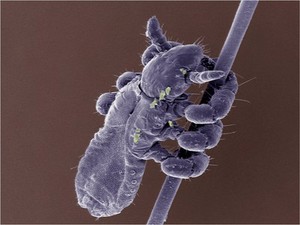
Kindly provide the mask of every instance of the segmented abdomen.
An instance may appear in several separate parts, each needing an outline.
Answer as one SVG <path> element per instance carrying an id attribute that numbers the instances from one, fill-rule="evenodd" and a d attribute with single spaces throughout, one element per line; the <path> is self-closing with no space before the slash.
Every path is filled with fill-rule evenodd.
<path id="1" fill-rule="evenodd" d="M 84 156 L 80 161 L 75 181 L 76 191 L 79 205 L 84 208 L 87 208 L 91 215 L 97 217 L 108 216 L 116 214 L 119 212 L 119 207 L 116 201 L 118 191 L 124 178 L 124 169 L 125 167 L 124 154 L 121 147 L 122 145 L 122 129 L 118 130 L 106 127 L 100 129 L 94 136 L 89 145 Z M 116 138 L 114 142 L 109 140 Z M 112 151 L 112 146 L 113 148 L 116 151 Z"/>
<path id="2" fill-rule="evenodd" d="M 91 215 L 97 217 L 105 217 L 114 215 L 120 213 L 122 209 L 128 206 L 133 201 L 139 186 L 144 170 L 145 162 L 137 159 L 128 153 L 124 136 L 126 123 L 136 105 L 138 98 L 135 91 L 137 87 L 138 83 L 133 81 L 126 85 L 116 96 L 115 100 L 110 108 L 106 117 L 104 127 L 99 130 L 94 136 L 89 145 L 84 156 L 80 161 L 75 181 L 76 191 L 79 205 L 84 208 L 87 208 Z"/>
<path id="3" fill-rule="evenodd" d="M 76 191 L 79 205 L 84 208 L 87 208 L 91 215 L 97 217 L 105 217 L 114 215 L 120 213 L 122 209 L 128 206 L 133 201 L 139 186 L 144 169 L 145 162 L 128 155 L 125 149 L 124 140 L 125 126 L 102 128 L 95 134 L 88 147 L 84 157 L 80 161 L 75 181 Z"/>

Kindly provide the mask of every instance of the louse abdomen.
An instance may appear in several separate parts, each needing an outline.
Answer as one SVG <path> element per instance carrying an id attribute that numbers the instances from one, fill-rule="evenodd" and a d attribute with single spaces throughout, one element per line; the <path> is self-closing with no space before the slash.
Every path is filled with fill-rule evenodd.
<path id="1" fill-rule="evenodd" d="M 145 160 L 139 159 L 132 155 L 127 151 L 126 163 L 124 180 L 118 194 L 118 202 L 123 204 L 123 208 L 124 208 L 130 205 L 133 201 L 136 195 L 140 185 L 145 170 L 146 162 Z"/>
<path id="2" fill-rule="evenodd" d="M 130 82 L 120 90 L 110 108 L 105 118 L 105 122 L 104 127 L 99 130 L 94 136 L 89 145 L 84 156 L 80 161 L 75 181 L 76 191 L 79 205 L 84 208 L 87 208 L 91 215 L 98 218 L 112 216 L 119 213 L 133 201 L 137 192 L 144 168 L 143 162 L 134 162 L 136 159 L 131 156 L 126 149 L 125 137 L 124 139 L 126 122 L 135 108 L 139 98 L 138 94 L 138 84 L 137 80 Z M 133 176 L 129 169 L 132 165 L 136 169 L 135 164 L 140 165 Z"/>
<path id="3" fill-rule="evenodd" d="M 125 147 L 124 141 L 125 125 L 117 129 L 108 127 L 103 128 L 99 130 L 91 141 L 84 156 L 80 161 L 78 168 L 78 172 L 75 180 L 76 192 L 78 200 L 78 204 L 83 208 L 87 209 L 91 215 L 98 218 L 112 216 L 120 213 L 122 209 L 131 204 L 134 199 L 140 183 L 143 174 L 145 162 L 137 159 L 127 153 Z"/>
<path id="4" fill-rule="evenodd" d="M 101 129 L 95 134 L 88 147 L 84 156 L 80 161 L 75 181 L 76 191 L 79 205 L 84 208 L 87 208 L 91 215 L 97 217 L 111 216 L 120 212 L 119 206 L 117 199 L 118 192 L 125 176 L 125 158 L 123 139 L 125 127 L 116 129 L 106 127 Z"/>

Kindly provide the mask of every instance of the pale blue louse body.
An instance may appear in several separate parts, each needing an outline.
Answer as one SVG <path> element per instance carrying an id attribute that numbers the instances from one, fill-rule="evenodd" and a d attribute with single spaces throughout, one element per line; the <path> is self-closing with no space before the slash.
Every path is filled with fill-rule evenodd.
<path id="1" fill-rule="evenodd" d="M 99 217 L 111 216 L 120 213 L 122 209 L 130 205 L 134 199 L 142 179 L 145 168 L 146 160 L 152 159 L 161 164 L 162 171 L 168 175 L 180 178 L 198 177 L 206 170 L 209 163 L 209 157 L 204 153 L 205 149 L 213 148 L 220 140 L 223 126 L 220 120 L 228 114 L 237 91 L 237 83 L 235 75 L 230 73 L 222 84 L 218 86 L 218 79 L 222 79 L 225 74 L 221 71 L 213 71 L 213 61 L 204 55 L 201 46 L 195 45 L 183 45 L 179 43 L 167 41 L 163 34 L 156 18 L 152 17 L 148 22 L 146 34 L 153 43 L 146 50 L 141 58 L 144 66 L 142 73 L 126 72 L 119 77 L 116 85 L 119 91 L 112 93 L 105 93 L 99 97 L 96 108 L 99 113 L 106 116 L 104 126 L 96 133 L 79 164 L 75 182 L 76 191 L 79 205 L 87 209 L 92 216 Z M 188 101 L 188 95 L 184 92 L 194 83 L 199 84 L 209 82 L 212 96 L 208 104 L 194 105 Z M 181 147 L 189 150 L 188 156 L 182 157 L 178 152 L 174 154 L 170 153 L 159 145 L 159 141 L 163 141 L 169 138 L 176 139 Z M 174 122 L 184 116 L 188 120 L 196 124 L 192 131 L 185 131 Z"/>

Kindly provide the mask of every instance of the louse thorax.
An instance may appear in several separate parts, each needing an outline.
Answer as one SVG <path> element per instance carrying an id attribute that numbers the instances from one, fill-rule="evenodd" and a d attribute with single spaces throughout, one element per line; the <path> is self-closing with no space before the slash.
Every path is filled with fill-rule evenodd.
<path id="1" fill-rule="evenodd" d="M 200 63 L 203 56 L 203 50 L 200 45 L 191 44 L 189 45 L 182 45 L 176 46 L 165 52 L 163 52 L 154 57 L 144 68 L 142 72 L 141 87 L 144 93 L 148 96 L 154 98 L 160 98 L 160 94 L 168 88 L 170 92 L 164 97 L 169 100 L 172 100 L 184 93 L 188 89 L 191 84 L 186 73 L 183 71 L 193 71 L 197 68 Z"/>

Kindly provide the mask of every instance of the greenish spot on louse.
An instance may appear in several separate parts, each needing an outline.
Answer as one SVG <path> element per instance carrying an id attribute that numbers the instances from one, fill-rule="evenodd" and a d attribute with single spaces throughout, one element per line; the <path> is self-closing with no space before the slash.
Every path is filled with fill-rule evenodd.
<path id="1" fill-rule="evenodd" d="M 169 95 L 171 90 L 171 87 L 167 87 L 165 90 L 166 95 Z"/>
<path id="2" fill-rule="evenodd" d="M 165 96 L 169 95 L 171 91 L 171 87 L 167 87 L 166 89 L 161 91 L 159 97 L 159 99 L 157 100 L 155 97 L 152 103 L 150 103 L 150 108 L 155 108 L 156 105 L 158 105 L 158 101 L 162 101 L 160 100 L 165 100 Z"/>
<path id="3" fill-rule="evenodd" d="M 167 87 L 166 89 L 161 91 L 159 96 L 159 100 L 165 100 L 165 96 L 169 95 L 171 90 L 171 87 Z"/>
<path id="4" fill-rule="evenodd" d="M 155 98 L 151 104 L 150 103 L 150 108 L 155 108 L 156 104 L 157 106 L 158 100 Z"/>
<path id="5" fill-rule="evenodd" d="M 159 100 L 164 100 L 166 95 L 166 93 L 163 89 L 160 93 Z"/>
<path id="6" fill-rule="evenodd" d="M 140 137 L 141 133 L 140 134 L 141 130 L 138 128 L 136 128 L 133 138 L 133 141 L 136 145 L 139 141 Z"/>
<path id="7" fill-rule="evenodd" d="M 187 73 L 187 70 L 183 68 L 180 68 L 180 72 L 184 75 L 188 74 Z"/>

